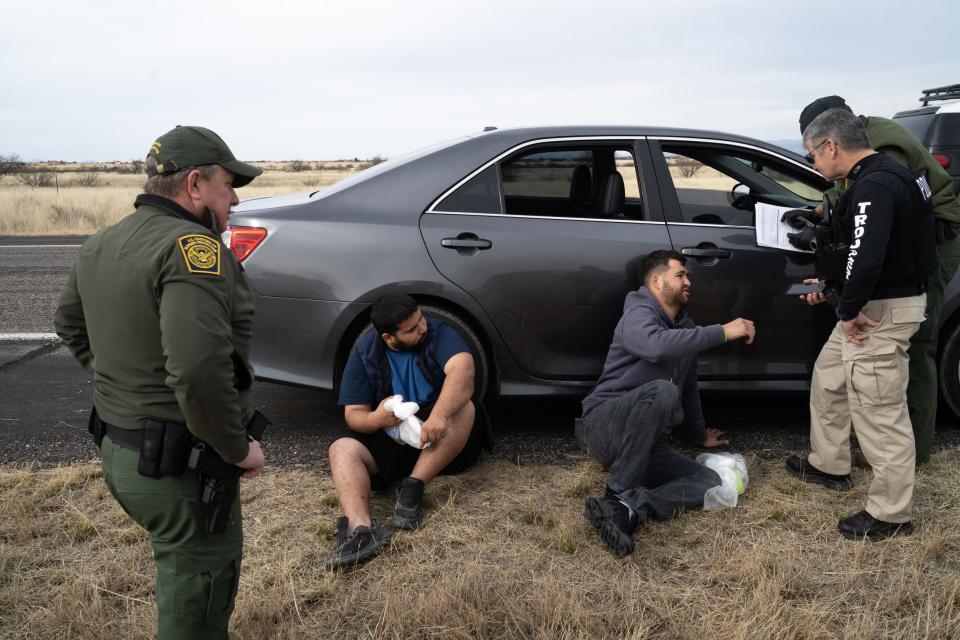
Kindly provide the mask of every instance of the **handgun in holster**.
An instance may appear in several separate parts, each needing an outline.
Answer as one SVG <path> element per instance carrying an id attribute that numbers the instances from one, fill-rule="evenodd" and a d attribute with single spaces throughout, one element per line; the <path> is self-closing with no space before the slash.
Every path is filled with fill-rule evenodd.
<path id="1" fill-rule="evenodd" d="M 236 496 L 238 482 L 243 470 L 239 467 L 223 460 L 212 447 L 201 441 L 192 448 L 187 463 L 188 468 L 197 470 L 200 498 L 205 530 L 209 533 L 223 533 L 226 528 L 233 502 Z M 272 423 L 261 413 L 255 410 L 245 424 L 248 439 L 260 441 L 266 429 Z"/>

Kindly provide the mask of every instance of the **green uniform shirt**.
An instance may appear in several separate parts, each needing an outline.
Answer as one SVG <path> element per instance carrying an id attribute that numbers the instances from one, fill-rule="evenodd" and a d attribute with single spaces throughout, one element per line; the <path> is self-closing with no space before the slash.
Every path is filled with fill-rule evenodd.
<path id="1" fill-rule="evenodd" d="M 864 124 L 872 148 L 886 153 L 903 165 L 925 175 L 933 193 L 934 217 L 960 223 L 960 203 L 954 193 L 950 175 L 932 157 L 925 147 L 903 126 L 887 118 L 860 115 L 859 120 Z M 831 202 L 834 206 L 839 198 L 846 189 L 846 179 L 835 182 L 835 186 L 826 192 Z"/>
<path id="2" fill-rule="evenodd" d="M 84 243 L 59 301 L 55 319 L 55 330 L 81 364 L 96 377 L 95 404 L 101 420 L 121 428 L 142 428 L 145 419 L 185 422 L 193 435 L 211 445 L 227 462 L 237 463 L 249 453 L 243 424 L 252 380 L 249 352 L 254 307 L 253 292 L 239 262 L 215 234 L 173 201 L 153 195 L 138 196 L 136 211 L 117 224 L 98 232 Z"/>

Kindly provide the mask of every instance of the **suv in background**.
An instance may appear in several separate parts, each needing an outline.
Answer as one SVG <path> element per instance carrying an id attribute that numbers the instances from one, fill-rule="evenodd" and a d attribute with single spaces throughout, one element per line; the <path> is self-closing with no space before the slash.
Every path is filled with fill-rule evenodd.
<path id="1" fill-rule="evenodd" d="M 946 86 L 923 90 L 921 100 L 923 107 L 896 113 L 893 119 L 913 133 L 947 172 L 952 177 L 954 193 L 960 196 L 960 84 Z"/>

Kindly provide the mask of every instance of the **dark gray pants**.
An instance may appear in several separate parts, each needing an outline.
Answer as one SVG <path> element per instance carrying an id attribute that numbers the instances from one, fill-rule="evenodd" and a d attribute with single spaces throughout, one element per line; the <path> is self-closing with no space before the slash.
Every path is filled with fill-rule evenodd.
<path id="1" fill-rule="evenodd" d="M 576 437 L 582 448 L 609 470 L 608 487 L 617 493 L 617 497 L 636 511 L 642 522 L 652 518 L 660 520 L 674 517 L 686 509 L 701 507 L 706 490 L 722 484 L 717 473 L 685 456 L 669 445 L 668 438 L 672 426 L 683 421 L 683 412 L 677 387 L 665 379 L 647 383 L 619 397 L 605 401 L 576 422 Z"/>

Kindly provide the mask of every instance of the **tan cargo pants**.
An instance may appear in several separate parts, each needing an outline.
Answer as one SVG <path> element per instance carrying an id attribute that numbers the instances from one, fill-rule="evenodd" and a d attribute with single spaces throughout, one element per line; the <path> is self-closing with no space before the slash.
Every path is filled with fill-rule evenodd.
<path id="1" fill-rule="evenodd" d="M 868 492 L 866 511 L 876 519 L 887 522 L 905 522 L 910 521 L 915 468 L 915 444 L 906 401 L 909 357 L 907 351 L 910 339 L 924 319 L 926 295 L 870 301 L 861 309 L 864 315 L 881 324 L 867 331 L 870 336 L 859 345 L 848 341 L 839 321 L 822 349 L 815 364 L 810 398 L 811 442 L 810 464 L 827 474 L 846 475 L 851 471 L 850 442 L 851 422 L 865 457 L 871 466 L 874 476 Z"/>

